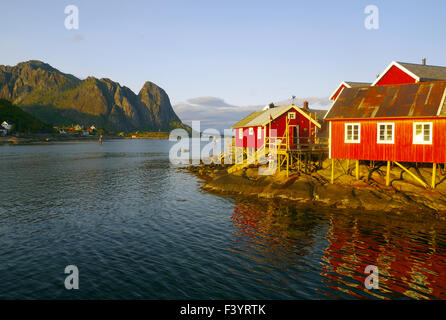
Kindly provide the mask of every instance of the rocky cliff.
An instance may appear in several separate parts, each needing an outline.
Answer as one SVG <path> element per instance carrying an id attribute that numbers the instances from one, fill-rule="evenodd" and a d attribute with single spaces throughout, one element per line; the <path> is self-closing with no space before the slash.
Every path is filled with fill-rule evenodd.
<path id="1" fill-rule="evenodd" d="M 152 82 L 146 82 L 138 95 L 128 88 L 108 79 L 99 79 L 92 77 L 82 80 L 72 75 L 63 73 L 47 64 L 40 61 L 31 61 L 20 63 L 15 66 L 0 66 L 0 98 L 6 99 L 21 107 L 43 121 L 56 125 L 67 125 L 74 124 L 89 125 L 94 124 L 99 127 L 115 131 L 167 131 L 174 128 L 185 127 L 172 108 L 169 98 L 165 91 Z"/>

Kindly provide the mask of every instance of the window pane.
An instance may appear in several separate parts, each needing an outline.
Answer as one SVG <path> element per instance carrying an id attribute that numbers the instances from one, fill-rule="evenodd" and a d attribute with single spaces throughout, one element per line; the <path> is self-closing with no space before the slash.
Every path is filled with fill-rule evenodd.
<path id="1" fill-rule="evenodd" d="M 417 124 L 416 127 L 416 135 L 420 135 L 422 131 L 422 126 L 421 124 Z"/>
<path id="2" fill-rule="evenodd" d="M 388 141 L 392 141 L 393 137 L 393 129 L 392 131 L 393 126 L 391 125 L 387 125 L 387 139 Z"/>
<path id="3" fill-rule="evenodd" d="M 429 142 L 430 140 L 430 124 L 424 124 L 424 140 L 425 142 Z"/>

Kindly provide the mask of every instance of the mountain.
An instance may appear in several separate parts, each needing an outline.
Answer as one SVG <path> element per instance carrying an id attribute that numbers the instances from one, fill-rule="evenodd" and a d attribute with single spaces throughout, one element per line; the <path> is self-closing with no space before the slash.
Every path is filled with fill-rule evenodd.
<path id="1" fill-rule="evenodd" d="M 0 99 L 0 124 L 4 121 L 14 125 L 14 129 L 12 130 L 24 133 L 52 132 L 53 130 L 52 126 L 41 121 L 37 119 L 33 116 L 24 111 L 20 108 L 13 105 L 9 100 Z"/>
<path id="2" fill-rule="evenodd" d="M 40 61 L 32 60 L 20 63 L 15 66 L 0 66 L 0 98 L 9 100 L 41 120 L 54 125 L 64 125 L 79 124 L 87 126 L 94 124 L 98 127 L 113 131 L 168 131 L 174 128 L 187 128 L 175 113 L 166 92 L 155 84 L 151 82 L 146 82 L 137 96 L 132 90 L 109 79 L 98 79 L 92 76 L 82 80 L 72 75 L 63 73 L 49 65 Z"/>

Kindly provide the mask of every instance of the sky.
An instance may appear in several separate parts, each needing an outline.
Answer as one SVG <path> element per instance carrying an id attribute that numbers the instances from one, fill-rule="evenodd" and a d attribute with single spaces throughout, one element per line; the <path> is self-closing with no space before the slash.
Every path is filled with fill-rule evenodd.
<path id="1" fill-rule="evenodd" d="M 446 65 L 446 42 L 442 40 L 446 29 L 446 1 L 377 0 L 299 1 L 226 0 L 222 1 L 205 0 L 161 1 L 73 1 L 40 1 L 2 0 L 0 4 L 0 64 L 11 65 L 32 59 L 43 61 L 64 72 L 83 78 L 90 76 L 109 78 L 138 93 L 145 81 L 152 81 L 165 89 L 180 117 L 187 120 L 202 117 L 212 123 L 218 123 L 220 116 L 235 110 L 233 119 L 270 102 L 282 101 L 294 95 L 300 98 L 309 98 L 322 108 L 328 107 L 327 98 L 342 80 L 372 82 L 392 60 L 419 63 L 426 56 L 428 64 Z M 64 23 L 67 16 L 64 12 L 66 5 L 76 5 L 79 10 L 79 29 L 66 30 Z M 364 10 L 369 5 L 375 5 L 379 10 L 379 29 L 368 30 L 363 23 L 368 15 Z"/>

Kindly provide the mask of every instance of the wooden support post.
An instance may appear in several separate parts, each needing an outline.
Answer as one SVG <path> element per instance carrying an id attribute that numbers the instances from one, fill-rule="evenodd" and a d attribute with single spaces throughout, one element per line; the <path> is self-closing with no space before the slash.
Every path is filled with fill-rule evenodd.
<path id="1" fill-rule="evenodd" d="M 308 174 L 308 153 L 305 153 L 305 174 Z"/>
<path id="2" fill-rule="evenodd" d="M 332 157 L 331 162 L 331 184 L 335 183 L 334 182 L 334 160 Z"/>
<path id="3" fill-rule="evenodd" d="M 289 153 L 287 153 L 286 156 L 286 162 L 287 160 L 286 167 L 286 174 L 288 178 L 289 174 Z"/>
<path id="4" fill-rule="evenodd" d="M 359 180 L 359 160 L 356 160 L 356 165 L 355 174 L 356 180 Z"/>
<path id="5" fill-rule="evenodd" d="M 386 179 L 386 186 L 390 186 L 390 161 L 387 161 Z"/>
<path id="6" fill-rule="evenodd" d="M 421 184 L 426 188 L 428 188 L 428 185 L 422 180 L 418 177 L 403 166 L 397 162 L 395 160 L 394 163 L 410 175 L 417 181 Z"/>
<path id="7" fill-rule="evenodd" d="M 432 186 L 431 184 L 432 189 L 435 189 L 436 183 L 436 174 L 437 164 L 435 163 L 433 163 L 432 179 Z"/>

